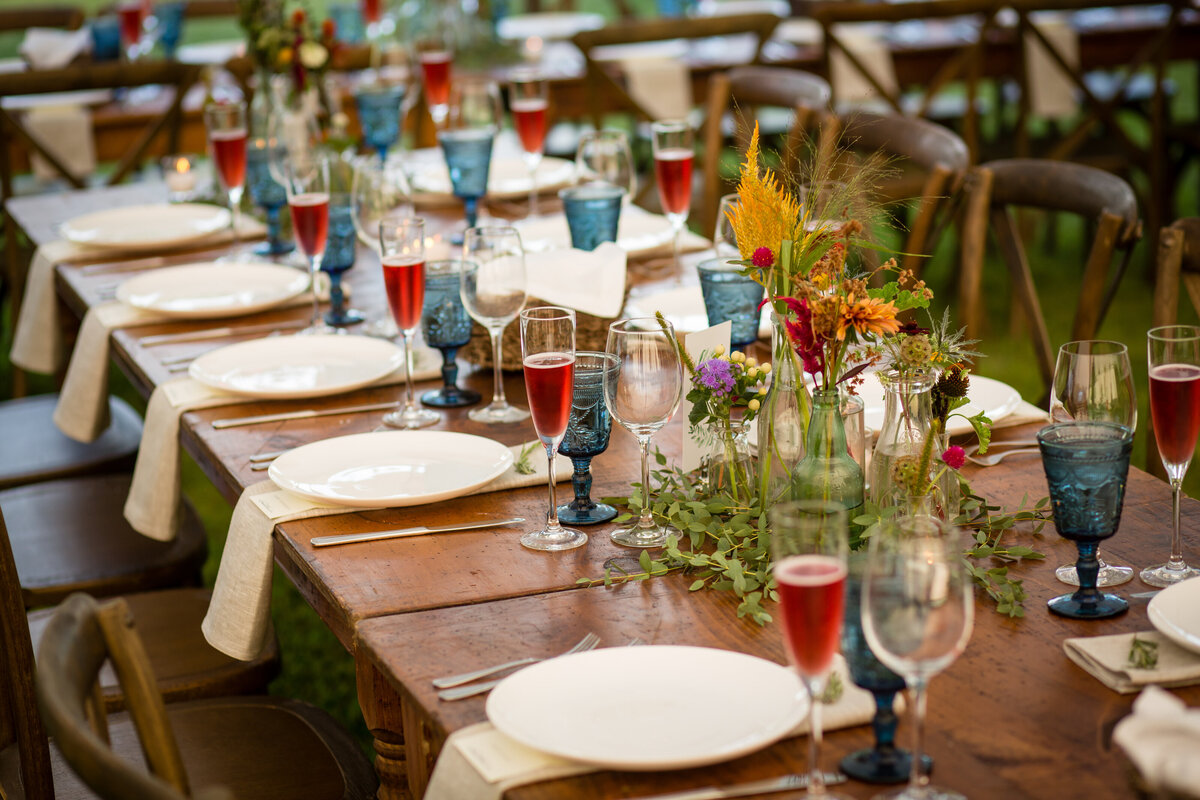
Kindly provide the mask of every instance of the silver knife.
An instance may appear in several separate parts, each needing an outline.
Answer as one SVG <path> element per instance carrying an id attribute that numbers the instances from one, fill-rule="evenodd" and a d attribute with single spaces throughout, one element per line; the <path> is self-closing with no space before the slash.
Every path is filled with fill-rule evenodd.
<path id="1" fill-rule="evenodd" d="M 470 523 L 462 523 L 439 526 L 422 526 L 385 531 L 315 537 L 309 541 L 313 547 L 318 547 L 379 540 L 453 531 L 460 531 L 517 524 L 525 521 L 524 518 L 514 517 L 497 520 L 487 520 Z"/>
<path id="2" fill-rule="evenodd" d="M 671 793 L 649 796 L 642 800 L 721 800 L 758 794 L 771 793 L 806 788 L 809 782 L 809 775 L 792 774 L 779 777 L 755 781 L 723 787 L 708 787 Z M 825 785 L 836 785 L 846 782 L 847 777 L 840 773 L 824 773 Z"/>
<path id="3" fill-rule="evenodd" d="M 324 409 L 308 409 L 300 411 L 278 413 L 238 418 L 225 418 L 212 421 L 212 426 L 217 429 L 221 429 L 274 422 L 353 413 L 391 409 L 396 408 L 397 402 L 393 401 L 355 406 Z"/>
<path id="4" fill-rule="evenodd" d="M 309 320 L 295 320 L 291 321 L 268 323 L 248 326 L 215 328 L 181 333 L 154 335 L 141 338 L 138 342 L 139 346 L 148 347 L 165 344 L 207 340 L 247 334 L 268 333 L 280 330 L 302 328 L 309 324 Z"/>

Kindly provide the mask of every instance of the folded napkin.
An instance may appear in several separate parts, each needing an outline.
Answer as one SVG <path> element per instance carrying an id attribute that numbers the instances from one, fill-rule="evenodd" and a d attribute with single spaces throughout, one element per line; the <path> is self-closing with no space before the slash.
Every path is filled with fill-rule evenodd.
<path id="1" fill-rule="evenodd" d="M 618 244 L 632 256 L 640 259 L 672 252 L 672 241 L 670 235 L 670 224 L 664 216 L 653 214 L 628 202 L 622 208 L 618 230 Z M 516 221 L 513 225 L 519 232 L 527 254 L 538 251 L 571 249 L 570 233 L 564 214 L 557 214 Z M 684 253 L 711 248 L 711 242 L 704 237 L 685 229 L 680 238 L 680 252 Z"/>
<path id="2" fill-rule="evenodd" d="M 835 32 L 846 49 L 887 92 L 894 95 L 899 89 L 891 50 L 880 31 L 873 27 L 861 26 L 837 25 Z M 843 50 L 835 47 L 829 49 L 830 79 L 835 107 L 842 107 L 882 99 L 880 93 L 854 64 Z"/>
<path id="3" fill-rule="evenodd" d="M 272 533 L 277 524 L 301 519 L 357 512 L 365 509 L 319 504 L 278 488 L 268 479 L 245 489 L 234 509 L 209 608 L 202 624 L 202 630 L 207 640 L 214 648 L 236 659 L 251 660 L 259 654 L 266 641 L 269 617 L 273 554 Z M 469 494 L 479 494 L 547 483 L 548 462 L 533 457 L 529 462 L 534 472 L 520 475 L 513 466 L 504 474 Z M 572 472 L 570 461 L 563 456 L 556 455 L 556 475 L 560 481 L 569 479 Z M 516 463 L 525 445 L 511 447 Z"/>
<path id="4" fill-rule="evenodd" d="M 1189 709 L 1177 696 L 1151 685 L 1134 701 L 1132 713 L 1114 727 L 1113 739 L 1125 752 L 1153 796 L 1177 796 L 1200 797 L 1200 759 L 1195 758 L 1200 749 L 1200 709 Z"/>
<path id="5" fill-rule="evenodd" d="M 625 297 L 627 255 L 616 243 L 604 242 L 591 252 L 574 249 L 526 253 L 527 284 L 539 299 L 601 318 L 614 318 L 619 316 Z"/>
<path id="6" fill-rule="evenodd" d="M 656 120 L 673 119 L 686 119 L 692 110 L 693 100 L 690 68 L 685 60 L 676 58 L 638 57 L 624 59 L 621 63 L 629 95 Z"/>
<path id="7" fill-rule="evenodd" d="M 147 537 L 161 541 L 170 541 L 178 532 L 181 485 L 179 450 L 179 430 L 181 415 L 187 411 L 249 402 L 245 396 L 212 388 L 187 377 L 160 384 L 152 393 L 147 409 L 146 418 L 129 494 L 124 509 L 124 515 L 133 528 Z M 441 355 L 430 347 L 414 350 L 414 380 L 426 380 L 441 376 Z M 373 386 L 398 385 L 405 380 L 402 368 L 376 381 Z"/>
<path id="8" fill-rule="evenodd" d="M 97 166 L 91 112 L 81 105 L 54 105 L 32 108 L 25 114 L 25 127 L 31 136 L 75 176 L 84 177 L 92 174 Z M 47 181 L 56 180 L 64 176 L 38 153 L 34 150 L 30 156 L 32 170 L 37 178 Z"/>
<path id="9" fill-rule="evenodd" d="M 1009 415 L 994 422 L 992 426 L 993 430 L 1019 426 L 1039 422 L 1049 425 L 1049 416 L 1046 410 L 1033 405 L 1023 399 L 1016 409 Z"/>
<path id="10" fill-rule="evenodd" d="M 1032 32 L 1024 34 L 1024 57 L 1031 112 L 1039 116 L 1058 118 L 1073 116 L 1078 110 L 1079 105 L 1076 93 L 1077 87 L 1070 75 L 1063 70 Z M 1067 64 L 1077 67 L 1079 62 L 1079 45 L 1078 36 L 1067 17 L 1061 14 L 1037 15 L 1029 21 L 1065 60 Z"/>
<path id="11" fill-rule="evenodd" d="M 91 30 L 85 27 L 75 31 L 47 28 L 33 27 L 27 29 L 19 48 L 19 54 L 35 69 L 51 70 L 64 68 L 79 55 L 91 49 Z"/>
<path id="12" fill-rule="evenodd" d="M 1063 644 L 1064 652 L 1076 664 L 1111 689 L 1122 694 L 1134 693 L 1149 685 L 1184 686 L 1200 683 L 1200 656 L 1176 645 L 1157 631 L 1066 639 Z M 1132 639 L 1136 635 L 1138 639 L 1156 643 L 1158 658 L 1156 666 L 1151 669 L 1142 669 L 1129 665 L 1129 656 Z"/>
<path id="13" fill-rule="evenodd" d="M 499 731 L 488 721 L 457 730 L 447 740 L 437 761 L 424 800 L 499 800 L 510 788 L 597 771 L 597 767 L 551 755 L 516 742 Z M 875 714 L 875 703 L 872 694 L 852 684 L 844 658 L 838 655 L 834 670 L 841 676 L 845 691 L 837 703 L 821 706 L 822 730 L 827 731 L 869 723 Z M 808 717 L 788 735 L 796 736 L 808 733 Z"/>

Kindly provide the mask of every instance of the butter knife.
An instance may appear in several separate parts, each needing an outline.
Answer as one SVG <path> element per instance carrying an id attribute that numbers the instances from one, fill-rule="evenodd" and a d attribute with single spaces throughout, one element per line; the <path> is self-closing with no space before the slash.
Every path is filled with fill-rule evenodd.
<path id="1" fill-rule="evenodd" d="M 779 777 L 755 781 L 723 787 L 708 787 L 647 797 L 642 800 L 721 800 L 758 794 L 771 793 L 806 788 L 809 782 L 809 775 L 792 774 Z M 836 785 L 846 782 L 847 777 L 840 773 L 824 773 L 825 785 Z"/>
<path id="2" fill-rule="evenodd" d="M 223 327 L 179 333 L 154 335 L 141 338 L 138 342 L 141 347 L 149 347 L 165 344 L 209 340 L 241 335 L 274 332 L 278 330 L 284 330 L 304 327 L 309 324 L 309 320 L 293 320 L 255 325 L 235 327 Z"/>
<path id="3" fill-rule="evenodd" d="M 452 524 L 440 526 L 422 526 L 384 531 L 315 537 L 309 541 L 313 547 L 318 547 L 379 540 L 453 531 L 460 531 L 517 524 L 525 521 L 524 518 L 514 517 L 504 519 Z"/>
<path id="4" fill-rule="evenodd" d="M 274 422 L 362 412 L 392 409 L 396 407 L 396 401 L 392 401 L 355 406 L 324 409 L 310 409 L 238 418 L 225 418 L 212 421 L 212 426 L 217 429 L 221 429 Z"/>

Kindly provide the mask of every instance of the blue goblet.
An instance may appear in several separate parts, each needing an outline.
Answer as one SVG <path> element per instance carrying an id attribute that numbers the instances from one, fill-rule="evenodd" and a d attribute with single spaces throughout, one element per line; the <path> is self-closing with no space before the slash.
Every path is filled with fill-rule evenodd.
<path id="1" fill-rule="evenodd" d="M 729 263 L 727 258 L 708 259 L 697 266 L 709 325 L 713 326 L 728 320 L 732 322 L 731 347 L 742 351 L 758 339 L 760 308 L 764 292 L 763 286 L 740 272 L 740 267 Z"/>
<path id="2" fill-rule="evenodd" d="M 256 138 L 248 142 L 246 186 L 254 203 L 263 209 L 266 215 L 268 239 L 255 249 L 254 254 L 266 257 L 276 257 L 291 253 L 294 249 L 294 244 L 280 236 L 280 213 L 287 201 L 285 188 L 272 175 L 269 168 L 273 150 L 278 155 L 283 153 L 283 146 L 271 146 L 266 139 Z"/>
<path id="3" fill-rule="evenodd" d="M 1097 587 L 1099 542 L 1112 536 L 1120 525 L 1133 433 L 1128 427 L 1112 422 L 1076 421 L 1046 426 L 1037 435 L 1049 489 L 1055 526 L 1060 535 L 1075 542 L 1078 553 L 1076 565 L 1079 582 L 1078 591 L 1051 599 L 1047 605 L 1054 614 L 1076 619 L 1100 619 L 1119 615 L 1128 609 L 1127 601 L 1115 594 L 1101 592 Z"/>
<path id="4" fill-rule="evenodd" d="M 476 228 L 478 201 L 486 194 L 494 136 L 492 128 L 468 128 L 441 132 L 438 136 L 449 172 L 453 194 L 463 200 L 467 228 Z M 463 234 L 456 232 L 451 239 L 452 244 L 463 243 Z"/>
<path id="5" fill-rule="evenodd" d="M 159 40 L 163 47 L 164 56 L 168 59 L 174 59 L 177 48 L 181 38 L 185 11 L 185 3 L 178 0 L 172 0 L 172 2 L 158 2 L 153 9 L 159 31 Z"/>
<path id="6" fill-rule="evenodd" d="M 870 650 L 863 633 L 861 612 L 862 576 L 866 566 L 865 551 L 849 555 L 841 645 L 841 650 L 847 662 L 852 680 L 856 685 L 871 692 L 876 702 L 876 711 L 872 721 L 875 746 L 852 752 L 843 758 L 839 766 L 849 776 L 868 783 L 885 784 L 903 783 L 908 779 L 911 766 L 911 753 L 894 745 L 898 718 L 894 710 L 895 694 L 905 688 L 904 679 L 883 665 Z M 923 756 L 924 771 L 927 775 L 932 767 L 932 758 Z"/>
<path id="7" fill-rule="evenodd" d="M 624 192 L 621 188 L 609 184 L 596 182 L 566 189 L 559 192 L 574 249 L 593 251 L 601 242 L 613 242 L 617 240 L 619 220 Z"/>
<path id="8" fill-rule="evenodd" d="M 460 289 L 462 261 L 452 260 L 427 262 L 425 268 L 425 291 L 421 322 L 422 330 L 427 344 L 440 350 L 444 358 L 442 370 L 443 387 L 423 394 L 420 399 L 423 404 L 440 408 L 462 407 L 475 404 L 482 399 L 479 393 L 469 389 L 462 389 L 457 386 L 458 367 L 456 360 L 457 350 L 469 342 L 473 322 L 463 306 Z"/>
<path id="9" fill-rule="evenodd" d="M 338 2 L 327 5 L 327 12 L 330 19 L 334 21 L 338 43 L 358 44 L 364 41 L 366 37 L 366 27 L 364 23 L 362 12 L 357 2 Z"/>
<path id="10" fill-rule="evenodd" d="M 328 228 L 325 252 L 319 269 L 330 276 L 330 309 L 325 315 L 325 322 L 336 327 L 343 327 L 363 322 L 365 317 L 359 310 L 346 308 L 346 299 L 342 285 L 342 275 L 355 265 L 357 246 L 357 232 L 354 222 L 352 197 L 344 193 L 335 193 L 330 195 Z"/>
<path id="11" fill-rule="evenodd" d="M 355 93 L 356 106 L 365 141 L 379 153 L 381 160 L 386 161 L 388 150 L 398 141 L 400 134 L 400 117 L 405 91 L 404 86 L 394 85 L 366 85 L 358 88 Z"/>
<path id="12" fill-rule="evenodd" d="M 560 521 L 577 525 L 597 524 L 609 521 L 617 515 L 617 510 L 610 505 L 594 502 L 590 497 L 592 481 L 589 462 L 607 449 L 613 421 L 604 401 L 603 387 L 607 376 L 616 371 L 618 364 L 615 354 L 577 350 L 574 371 L 573 399 L 567 431 L 557 451 L 572 460 L 574 467 L 572 481 L 575 497 L 571 503 L 557 507 Z"/>
<path id="13" fill-rule="evenodd" d="M 89 25 L 92 41 L 92 59 L 96 62 L 114 61 L 119 59 L 121 54 L 120 23 L 118 17 L 114 14 L 105 14 L 92 20 Z"/>

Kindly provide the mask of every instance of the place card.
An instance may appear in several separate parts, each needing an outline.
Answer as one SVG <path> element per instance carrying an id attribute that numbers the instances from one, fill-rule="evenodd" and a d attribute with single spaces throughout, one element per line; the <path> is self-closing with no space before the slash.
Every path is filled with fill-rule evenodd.
<path id="1" fill-rule="evenodd" d="M 683 337 L 683 347 L 693 361 L 698 362 L 704 352 L 711 356 L 718 347 L 724 348 L 724 352 L 729 353 L 731 343 L 732 322 L 726 321 L 717 325 Z M 685 367 L 684 384 L 684 397 L 681 401 L 679 412 L 684 420 L 684 432 L 681 467 L 686 473 L 699 468 L 705 452 L 705 448 L 690 428 L 686 421 L 692 410 L 692 403 L 685 398 L 689 388 L 690 380 Z"/>

